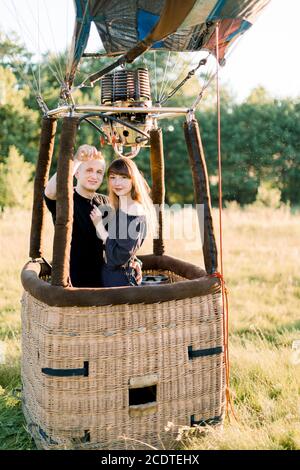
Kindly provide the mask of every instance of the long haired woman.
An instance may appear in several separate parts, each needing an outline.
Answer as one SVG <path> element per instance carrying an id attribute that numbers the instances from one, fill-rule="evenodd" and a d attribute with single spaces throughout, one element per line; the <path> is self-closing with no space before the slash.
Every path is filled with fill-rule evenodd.
<path id="1" fill-rule="evenodd" d="M 102 283 L 103 287 L 107 287 L 133 285 L 137 285 L 135 277 L 135 272 L 130 265 L 136 253 L 141 246 L 146 236 L 147 232 L 155 236 L 156 228 L 156 216 L 153 204 L 149 195 L 150 189 L 146 181 L 139 171 L 135 163 L 131 160 L 127 158 L 120 158 L 113 161 L 107 170 L 110 203 L 113 209 L 113 214 L 108 223 L 108 230 L 106 230 L 105 225 L 98 207 L 94 207 L 91 213 L 91 218 L 95 226 L 98 237 L 101 238 L 105 246 L 105 261 L 102 271 Z"/>

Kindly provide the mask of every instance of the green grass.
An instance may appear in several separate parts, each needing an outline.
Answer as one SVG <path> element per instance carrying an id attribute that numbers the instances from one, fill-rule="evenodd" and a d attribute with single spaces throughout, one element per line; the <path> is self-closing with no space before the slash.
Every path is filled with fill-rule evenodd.
<path id="1" fill-rule="evenodd" d="M 223 218 L 224 248 L 224 274 L 229 293 L 230 321 L 231 394 L 237 419 L 226 420 L 223 429 L 211 429 L 201 436 L 197 430 L 187 433 L 183 428 L 179 434 L 181 447 L 192 449 L 300 449 L 300 363 L 293 360 L 292 342 L 300 337 L 300 272 L 298 267 L 299 253 L 300 215 L 283 208 L 278 210 L 249 207 L 243 210 L 233 205 L 224 211 Z M 22 290 L 20 279 L 20 270 L 28 258 L 30 213 L 9 211 L 0 218 L 1 261 L 0 270 L 0 340 L 6 344 L 6 360 L 0 367 L 0 449 L 36 449 L 26 431 L 17 390 L 21 388 L 20 375 L 20 301 Z M 185 244 L 179 240 L 167 240 L 167 252 L 202 266 L 203 262 L 198 238 Z M 49 217 L 47 228 L 47 253 L 50 260 L 52 237 L 52 225 Z M 182 223 L 182 215 L 180 211 L 170 222 L 172 229 Z M 142 251 L 149 253 L 151 245 L 148 241 Z M 218 218 L 216 211 L 214 217 L 216 225 Z"/>

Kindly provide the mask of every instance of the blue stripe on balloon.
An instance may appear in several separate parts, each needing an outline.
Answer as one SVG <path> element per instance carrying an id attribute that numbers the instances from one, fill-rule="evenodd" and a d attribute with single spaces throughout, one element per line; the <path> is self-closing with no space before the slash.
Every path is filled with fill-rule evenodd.
<path id="1" fill-rule="evenodd" d="M 244 19 L 241 23 L 240 28 L 235 31 L 229 35 L 226 39 L 226 41 L 230 41 L 238 34 L 242 34 L 252 26 L 253 25 L 249 22 L 245 20 Z"/>
<path id="2" fill-rule="evenodd" d="M 138 39 L 141 40 L 148 36 L 148 35 L 153 29 L 158 22 L 159 18 L 160 18 L 159 15 L 156 15 L 141 9 L 138 9 L 137 16 L 137 21 Z M 159 48 L 163 47 L 163 41 L 160 41 L 155 43 L 152 47 L 153 48 Z"/>
<path id="3" fill-rule="evenodd" d="M 81 30 L 76 42 L 74 54 L 74 60 L 79 61 L 86 47 L 89 37 L 92 18 L 90 12 L 88 4 L 88 0 L 84 0 L 84 8 L 82 11 L 80 0 L 76 0 L 76 19 L 82 22 Z M 83 16 L 84 14 L 85 12 L 85 16 Z"/>
<path id="4" fill-rule="evenodd" d="M 82 17 L 82 13 L 81 2 L 80 0 L 75 0 L 76 8 L 76 18 L 80 18 Z"/>
<path id="5" fill-rule="evenodd" d="M 209 21 L 219 19 L 221 12 L 224 6 L 227 2 L 227 0 L 218 0 L 215 6 L 209 15 L 208 14 L 207 21 Z"/>

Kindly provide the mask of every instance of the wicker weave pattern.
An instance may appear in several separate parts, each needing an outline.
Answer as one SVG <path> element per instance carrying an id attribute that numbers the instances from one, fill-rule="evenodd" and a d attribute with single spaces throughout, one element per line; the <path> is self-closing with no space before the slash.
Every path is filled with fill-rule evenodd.
<path id="1" fill-rule="evenodd" d="M 22 321 L 23 343 L 22 375 L 24 391 L 24 412 L 31 432 L 41 448 L 96 448 L 115 449 L 144 447 L 134 440 L 141 441 L 159 448 L 169 438 L 164 429 L 169 420 L 177 425 L 190 425 L 192 415 L 198 420 L 208 420 L 222 415 L 224 407 L 224 370 L 222 353 L 201 357 L 189 358 L 188 347 L 192 346 L 193 351 L 218 347 L 223 345 L 221 298 L 220 293 L 194 298 L 153 304 L 117 305 L 102 307 L 49 307 L 26 292 L 23 296 Z M 154 377 L 157 392 L 155 404 L 129 406 L 129 386 L 131 379 Z M 59 369 L 81 369 L 88 361 L 88 376 L 52 376 L 42 373 L 42 368 Z M 125 436 L 133 440 L 126 441 Z"/>

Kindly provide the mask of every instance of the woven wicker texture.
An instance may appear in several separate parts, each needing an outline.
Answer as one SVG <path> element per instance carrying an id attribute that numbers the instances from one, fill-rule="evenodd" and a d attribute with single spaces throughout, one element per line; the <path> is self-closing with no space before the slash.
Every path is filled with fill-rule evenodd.
<path id="1" fill-rule="evenodd" d="M 169 421 L 177 425 L 191 425 L 191 420 L 204 421 L 222 417 L 224 408 L 224 374 L 223 355 L 220 351 L 223 344 L 221 294 L 210 294 L 205 296 L 152 304 L 118 305 L 95 307 L 49 307 L 25 291 L 22 301 L 22 354 L 23 407 L 28 426 L 38 446 L 45 449 L 100 448 L 106 449 L 145 448 L 149 445 L 159 448 L 168 446 L 172 435 L 164 429 Z M 207 350 L 202 357 L 189 357 L 189 349 L 193 351 Z M 174 273 L 167 272 L 173 283 L 184 279 Z M 56 376 L 75 369 L 78 376 Z M 219 348 L 214 354 L 213 348 Z"/>

